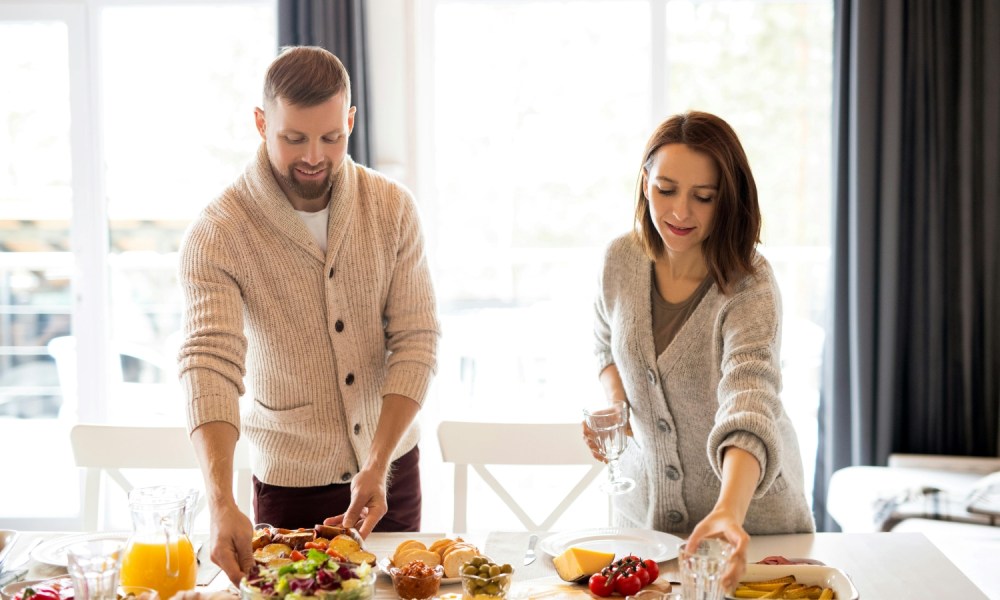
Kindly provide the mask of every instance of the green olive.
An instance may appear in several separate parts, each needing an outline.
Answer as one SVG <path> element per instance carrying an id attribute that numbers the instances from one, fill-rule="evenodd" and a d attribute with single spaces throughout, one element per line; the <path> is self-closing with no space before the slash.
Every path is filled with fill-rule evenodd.
<path id="1" fill-rule="evenodd" d="M 501 572 L 505 574 L 509 574 L 512 573 L 513 569 L 511 565 L 509 564 L 504 564 L 501 568 Z"/>

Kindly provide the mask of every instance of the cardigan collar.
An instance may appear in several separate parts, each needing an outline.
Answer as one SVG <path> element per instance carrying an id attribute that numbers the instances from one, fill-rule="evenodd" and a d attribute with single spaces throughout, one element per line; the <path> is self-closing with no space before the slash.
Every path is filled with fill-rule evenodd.
<path id="1" fill-rule="evenodd" d="M 347 227 L 355 211 L 357 198 L 357 170 L 350 156 L 345 156 L 343 163 L 334 178 L 329 207 L 327 253 L 325 257 L 280 187 L 273 173 L 265 144 L 261 143 L 256 155 L 247 166 L 244 176 L 252 201 L 279 233 L 299 246 L 308 254 L 324 264 L 331 262 L 338 252 L 346 235 Z"/>
<path id="2" fill-rule="evenodd" d="M 686 353 L 686 349 L 698 335 L 705 335 L 696 324 L 704 318 L 704 312 L 719 299 L 718 287 L 714 282 L 670 343 L 659 356 L 656 355 L 652 324 L 653 263 L 637 243 L 633 250 L 635 259 L 630 266 L 631 272 L 626 280 L 639 283 L 625 287 L 624 293 L 628 298 L 628 303 L 635 316 L 636 333 L 644 364 L 656 368 L 662 379 Z"/>

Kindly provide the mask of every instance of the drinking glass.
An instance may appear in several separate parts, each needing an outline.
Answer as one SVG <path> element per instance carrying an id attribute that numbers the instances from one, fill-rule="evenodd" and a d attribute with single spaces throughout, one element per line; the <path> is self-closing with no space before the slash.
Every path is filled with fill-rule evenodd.
<path id="1" fill-rule="evenodd" d="M 696 550 L 689 551 L 686 544 L 680 544 L 679 549 L 679 561 L 681 576 L 681 589 L 684 600 L 721 600 L 725 591 L 722 582 L 723 576 L 728 566 L 734 550 L 733 546 L 724 540 L 716 538 L 708 538 L 701 541 Z"/>
<path id="2" fill-rule="evenodd" d="M 73 545 L 67 549 L 67 569 L 73 581 L 74 597 L 83 600 L 117 600 L 117 594 L 121 562 L 123 556 L 124 542 L 109 540 L 97 540 Z"/>
<path id="3" fill-rule="evenodd" d="M 611 495 L 624 494 L 635 488 L 635 481 L 622 475 L 618 461 L 628 444 L 628 407 L 622 403 L 598 408 L 584 410 L 585 423 L 594 433 L 600 454 L 607 460 L 608 470 L 608 479 L 599 486 L 602 491 Z"/>

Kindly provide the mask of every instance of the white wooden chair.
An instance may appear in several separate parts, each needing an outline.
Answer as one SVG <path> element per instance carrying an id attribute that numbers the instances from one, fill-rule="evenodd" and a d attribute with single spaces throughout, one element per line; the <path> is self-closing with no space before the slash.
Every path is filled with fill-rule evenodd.
<path id="1" fill-rule="evenodd" d="M 454 507 L 453 532 L 467 532 L 468 470 L 470 466 L 489 486 L 529 531 L 548 531 L 582 493 L 604 471 L 604 464 L 593 458 L 582 439 L 582 429 L 580 423 L 538 424 L 522 424 L 442 421 L 438 428 L 438 438 L 444 463 L 454 463 Z M 488 465 L 585 465 L 591 468 L 541 523 L 536 523 L 486 467 Z"/>
<path id="2" fill-rule="evenodd" d="M 71 428 L 70 437 L 76 466 L 86 469 L 85 486 L 82 503 L 82 524 L 85 531 L 97 531 L 103 472 L 127 494 L 134 486 L 122 473 L 122 469 L 198 469 L 199 465 L 186 429 L 182 427 L 150 427 L 79 424 Z M 253 518 L 251 471 L 248 448 L 241 437 L 234 455 L 234 488 L 237 504 L 244 513 Z M 202 496 L 195 514 L 205 507 L 205 500 Z"/>

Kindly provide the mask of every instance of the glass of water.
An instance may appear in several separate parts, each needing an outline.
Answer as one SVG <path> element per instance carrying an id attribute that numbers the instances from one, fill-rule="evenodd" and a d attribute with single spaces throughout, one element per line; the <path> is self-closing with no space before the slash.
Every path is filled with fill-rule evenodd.
<path id="1" fill-rule="evenodd" d="M 67 550 L 68 573 L 72 576 L 75 597 L 79 600 L 117 600 L 117 595 L 121 563 L 123 555 L 124 543 L 117 540 L 97 540 L 72 545 Z"/>
<path id="2" fill-rule="evenodd" d="M 588 428 L 592 430 L 601 456 L 606 460 L 608 467 L 608 479 L 599 486 L 602 491 L 611 495 L 624 494 L 635 488 L 635 483 L 632 479 L 622 476 L 618 460 L 628 445 L 628 422 L 629 414 L 627 404 L 616 404 L 597 408 L 584 410 L 585 423 Z"/>
<path id="3" fill-rule="evenodd" d="M 718 538 L 706 538 L 693 550 L 688 548 L 686 544 L 681 544 L 678 549 L 679 553 L 678 559 L 681 573 L 681 588 L 684 600 L 722 600 L 725 590 L 722 584 L 722 579 L 734 552 L 734 547 L 726 541 Z"/>

